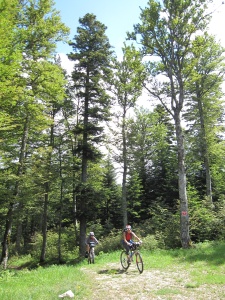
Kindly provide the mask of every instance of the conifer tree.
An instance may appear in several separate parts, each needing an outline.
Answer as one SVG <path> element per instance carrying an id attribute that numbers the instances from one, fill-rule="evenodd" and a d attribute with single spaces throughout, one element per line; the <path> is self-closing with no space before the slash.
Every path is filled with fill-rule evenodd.
<path id="1" fill-rule="evenodd" d="M 110 63 L 112 54 L 111 46 L 105 32 L 107 27 L 96 19 L 96 16 L 92 14 L 86 14 L 84 17 L 79 19 L 80 26 L 77 29 L 77 35 L 75 35 L 73 40 L 70 44 L 73 50 L 68 56 L 75 64 L 72 76 L 74 83 L 74 88 L 76 92 L 76 96 L 80 99 L 80 109 L 79 113 L 82 117 L 74 129 L 75 134 L 80 135 L 76 151 L 80 152 L 82 159 L 82 167 L 81 182 L 82 184 L 80 196 L 78 203 L 79 208 L 80 234 L 80 254 L 83 255 L 85 250 L 85 242 L 87 218 L 86 214 L 87 206 L 87 195 L 85 194 L 88 172 L 88 160 L 94 161 L 100 157 L 99 144 L 102 140 L 103 136 L 103 122 L 109 118 L 110 98 L 106 91 L 106 87 L 111 75 Z"/>

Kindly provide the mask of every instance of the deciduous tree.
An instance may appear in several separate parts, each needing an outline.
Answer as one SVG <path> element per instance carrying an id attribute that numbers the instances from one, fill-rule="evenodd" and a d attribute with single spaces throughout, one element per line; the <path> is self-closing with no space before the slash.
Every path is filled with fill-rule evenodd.
<path id="1" fill-rule="evenodd" d="M 208 0 L 166 0 L 162 1 L 150 0 L 147 7 L 141 11 L 140 24 L 134 25 L 134 33 L 128 36 L 141 44 L 143 54 L 152 57 L 157 58 L 151 66 L 150 71 L 153 76 L 161 75 L 160 81 L 151 89 L 149 85 L 145 87 L 153 96 L 161 102 L 174 119 L 176 132 L 178 163 L 178 176 L 180 205 L 181 243 L 184 249 L 190 246 L 188 203 L 186 188 L 187 183 L 186 179 L 185 162 L 184 136 L 182 126 L 182 114 L 186 93 L 186 84 L 190 77 L 191 72 L 188 68 L 192 61 L 192 41 L 196 35 L 207 27 L 210 16 L 206 12 Z"/>

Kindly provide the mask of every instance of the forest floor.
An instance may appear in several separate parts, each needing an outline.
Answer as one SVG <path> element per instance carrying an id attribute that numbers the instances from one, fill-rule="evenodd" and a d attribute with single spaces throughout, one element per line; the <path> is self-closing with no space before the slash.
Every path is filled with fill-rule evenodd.
<path id="1" fill-rule="evenodd" d="M 174 269 L 162 271 L 162 270 L 145 270 L 140 275 L 134 263 L 132 263 L 128 270 L 124 271 L 118 263 L 110 263 L 103 269 L 96 264 L 81 268 L 83 272 L 88 273 L 94 285 L 93 292 L 93 299 L 100 300 L 106 299 L 109 300 L 145 300 L 149 299 L 168 300 L 188 299 L 195 300 L 219 300 L 225 299 L 225 289 L 224 285 L 217 285 L 207 284 L 199 286 L 195 283 L 191 281 L 190 273 L 182 269 Z"/>

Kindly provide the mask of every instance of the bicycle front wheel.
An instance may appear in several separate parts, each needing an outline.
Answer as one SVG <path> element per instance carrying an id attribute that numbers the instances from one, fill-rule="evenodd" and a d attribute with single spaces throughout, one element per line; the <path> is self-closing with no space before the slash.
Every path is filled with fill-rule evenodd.
<path id="1" fill-rule="evenodd" d="M 141 257 L 140 253 L 137 253 L 136 256 L 136 264 L 140 274 L 141 273 L 142 273 L 144 268 L 143 263 L 142 257 Z"/>
<path id="2" fill-rule="evenodd" d="M 127 256 L 126 251 L 122 251 L 120 257 L 120 261 L 122 266 L 124 270 L 127 270 L 129 266 L 127 259 Z"/>
<path id="3" fill-rule="evenodd" d="M 88 258 L 88 264 L 91 264 L 91 253 L 89 253 Z"/>

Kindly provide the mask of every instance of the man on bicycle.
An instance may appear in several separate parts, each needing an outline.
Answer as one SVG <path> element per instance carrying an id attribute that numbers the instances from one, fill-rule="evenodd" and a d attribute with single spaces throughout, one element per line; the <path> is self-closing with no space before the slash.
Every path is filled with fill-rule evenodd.
<path id="1" fill-rule="evenodd" d="M 93 242 L 94 244 L 95 242 L 95 245 L 99 243 L 94 234 L 94 232 L 90 232 L 86 239 L 86 243 L 85 241 L 86 246 L 86 250 L 85 257 L 88 257 L 89 250 L 90 248 L 89 243 Z"/>
<path id="2" fill-rule="evenodd" d="M 136 238 L 141 244 L 141 241 L 139 237 L 133 232 L 131 227 L 130 225 L 126 225 L 126 226 L 123 231 L 123 236 L 122 243 L 124 248 L 125 248 L 128 259 L 128 261 L 130 260 L 129 256 L 129 252 L 131 245 L 132 247 L 133 242 L 133 238 Z"/>

